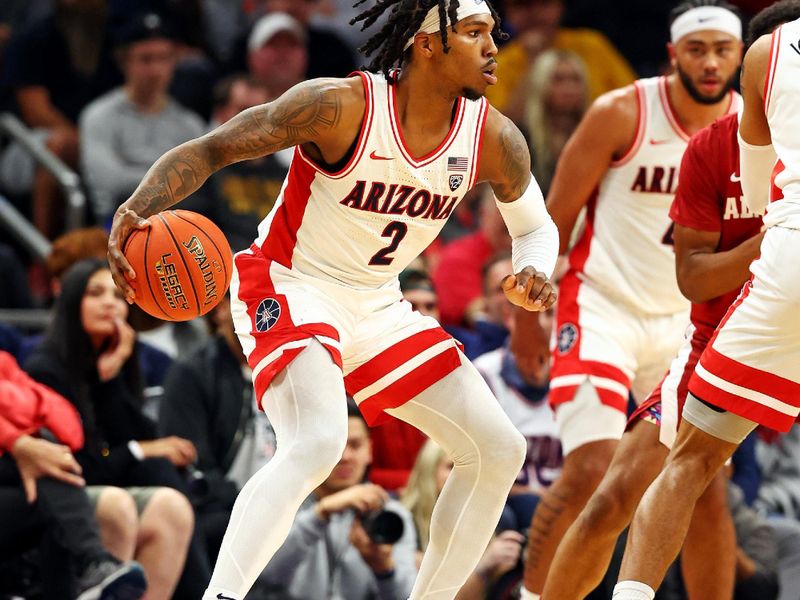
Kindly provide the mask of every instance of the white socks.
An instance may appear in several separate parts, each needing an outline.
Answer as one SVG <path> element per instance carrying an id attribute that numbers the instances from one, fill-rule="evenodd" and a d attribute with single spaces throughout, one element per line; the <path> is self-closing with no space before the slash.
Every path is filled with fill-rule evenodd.
<path id="1" fill-rule="evenodd" d="M 541 596 L 530 591 L 523 587 L 520 590 L 520 600 L 540 600 Z"/>
<path id="2" fill-rule="evenodd" d="M 654 600 L 655 596 L 654 590 L 646 584 L 635 581 L 622 581 L 617 583 L 614 589 L 612 600 Z"/>

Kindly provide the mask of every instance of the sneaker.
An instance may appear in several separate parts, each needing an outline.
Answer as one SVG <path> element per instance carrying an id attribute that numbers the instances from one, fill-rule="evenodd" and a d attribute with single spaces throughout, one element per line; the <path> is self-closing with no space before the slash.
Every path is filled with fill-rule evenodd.
<path id="1" fill-rule="evenodd" d="M 92 563 L 88 566 L 78 579 L 79 596 L 75 600 L 139 600 L 148 587 L 142 566 L 133 560 L 123 563 L 113 560 L 104 560 Z"/>

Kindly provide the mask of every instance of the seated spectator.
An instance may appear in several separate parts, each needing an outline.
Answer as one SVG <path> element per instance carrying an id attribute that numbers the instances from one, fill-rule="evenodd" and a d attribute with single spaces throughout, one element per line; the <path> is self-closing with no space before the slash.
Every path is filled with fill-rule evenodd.
<path id="1" fill-rule="evenodd" d="M 313 492 L 300 508 L 284 544 L 275 555 L 261 576 L 261 585 L 281 586 L 286 597 L 300 599 L 340 598 L 350 600 L 365 600 L 377 598 L 388 600 L 407 598 L 411 592 L 416 575 L 415 554 L 417 543 L 411 516 L 399 502 L 389 498 L 385 490 L 376 485 L 364 482 L 371 459 L 371 447 L 367 425 L 354 403 L 348 401 L 348 439 L 342 458 L 324 483 Z M 394 541 L 370 539 L 365 527 L 370 514 L 379 510 L 391 511 L 402 520 L 402 536 Z"/>
<path id="2" fill-rule="evenodd" d="M 156 13 L 140 14 L 120 30 L 116 37 L 115 52 L 124 75 L 124 84 L 95 100 L 85 108 L 80 117 L 81 145 L 81 164 L 87 180 L 95 215 L 100 224 L 108 224 L 116 208 L 132 193 L 154 161 L 166 151 L 183 142 L 201 135 L 205 128 L 199 116 L 181 106 L 168 95 L 167 91 L 173 76 L 176 62 L 176 43 L 169 25 Z"/>
<path id="3" fill-rule="evenodd" d="M 586 66 L 591 101 L 603 93 L 633 83 L 635 74 L 625 59 L 603 34 L 591 29 L 579 29 L 563 28 L 561 24 L 564 8 L 564 0 L 506 0 L 504 28 L 512 30 L 513 39 L 501 48 L 496 57 L 499 65 L 497 84 L 487 89 L 487 97 L 492 105 L 516 122 L 522 122 L 525 101 L 529 90 L 526 78 L 531 68 L 543 52 L 549 49 L 569 50 L 577 54 Z"/>
<path id="4" fill-rule="evenodd" d="M 257 236 L 258 225 L 273 207 L 278 196 L 288 169 L 288 161 L 281 156 L 272 154 L 261 158 L 234 163 L 213 174 L 202 188 L 181 203 L 181 208 L 198 212 L 208 217 L 218 225 L 225 235 L 234 252 L 248 248 Z M 221 125 L 240 112 L 270 100 L 266 86 L 258 80 L 248 75 L 238 74 L 221 80 L 215 88 L 212 126 Z"/>
<path id="5" fill-rule="evenodd" d="M 136 334 L 126 321 L 128 306 L 113 283 L 110 271 L 103 260 L 91 259 L 74 264 L 63 277 L 61 293 L 54 307 L 54 316 L 41 345 L 26 362 L 26 369 L 33 378 L 57 391 L 76 407 L 82 421 L 87 444 L 75 454 L 85 479 L 90 486 L 114 486 L 126 488 L 126 502 L 138 512 L 136 544 L 132 553 L 143 566 L 148 579 L 150 598 L 170 598 L 182 572 L 192 534 L 194 519 L 191 506 L 182 491 L 186 485 L 176 469 L 193 463 L 197 455 L 193 444 L 184 438 L 157 438 L 155 424 L 141 412 L 142 402 L 134 344 Z M 189 555 L 185 578 L 193 588 L 187 595 L 200 598 L 210 570 L 204 556 L 195 551 Z"/>
<path id="6" fill-rule="evenodd" d="M 526 378 L 516 366 L 513 354 L 506 345 L 475 359 L 473 363 L 485 379 L 503 409 L 514 425 L 527 439 L 527 451 L 525 463 L 516 483 L 512 488 L 506 508 L 501 519 L 501 529 L 513 529 L 524 531 L 529 526 L 540 494 L 555 481 L 560 474 L 563 463 L 562 450 L 554 415 L 547 401 L 549 385 L 549 368 L 543 368 L 536 379 Z M 552 313 L 541 313 L 542 328 L 548 335 L 552 327 Z M 513 327 L 513 320 L 509 318 L 508 323 Z"/>
<path id="7" fill-rule="evenodd" d="M 33 308 L 33 302 L 25 268 L 16 252 L 11 246 L 0 242 L 0 308 L 11 309 L 22 309 Z"/>
<path id="8" fill-rule="evenodd" d="M 60 550 L 60 563 L 66 555 L 68 566 L 75 569 L 75 596 L 80 600 L 112 596 L 124 589 L 132 600 L 141 596 L 147 586 L 141 566 L 133 560 L 123 563 L 108 552 L 103 546 L 97 522 L 85 489 L 80 467 L 73 454 L 83 446 L 84 438 L 78 413 L 69 402 L 47 387 L 34 381 L 21 370 L 12 356 L 0 350 L 0 549 L 0 560 L 21 554 L 29 540 L 48 535 Z M 44 579 L 53 580 L 54 570 L 43 564 Z M 64 588 L 60 588 L 55 597 L 64 598 Z M 106 515 L 107 520 L 115 520 L 114 516 Z M 116 527 L 123 526 L 117 518 Z"/>
<path id="9" fill-rule="evenodd" d="M 113 59 L 108 34 L 106 0 L 56 0 L 53 13 L 31 23 L 14 35 L 5 50 L 0 87 L 10 89 L 22 118 L 27 126 L 36 130 L 37 140 L 75 170 L 78 166 L 79 138 L 76 124 L 81 111 L 90 101 L 118 84 L 121 78 Z M 62 232 L 64 224 L 64 201 L 55 179 L 45 169 L 35 169 L 34 161 L 20 145 L 12 143 L 5 151 L 0 162 L 0 179 L 8 192 L 19 194 L 31 192 L 33 223 L 47 238 L 52 239 Z"/>
<path id="10" fill-rule="evenodd" d="M 190 440 L 198 450 L 194 476 L 200 479 L 191 491 L 210 561 L 216 558 L 234 501 L 245 482 L 273 456 L 275 449 L 275 435 L 267 417 L 257 404 L 246 359 L 235 332 L 227 296 L 207 317 L 216 333 L 205 345 L 174 363 L 168 373 L 160 406 L 159 429 L 163 436 L 176 436 Z"/>
<path id="11" fill-rule="evenodd" d="M 418 542 L 417 564 L 421 561 L 430 539 L 430 528 L 432 512 L 437 499 L 453 467 L 453 461 L 434 441 L 430 440 L 425 443 L 418 455 L 401 500 L 403 505 L 411 512 L 416 530 Z M 503 531 L 490 542 L 483 557 L 456 597 L 456 600 L 483 600 L 486 596 L 490 583 L 518 565 L 520 561 L 524 536 L 515 531 Z"/>
<path id="12" fill-rule="evenodd" d="M 277 98 L 290 88 L 307 78 L 308 56 L 306 30 L 295 18 L 284 12 L 272 12 L 256 21 L 249 35 L 247 43 L 247 56 L 248 72 L 268 89 L 271 98 Z"/>
<path id="13" fill-rule="evenodd" d="M 299 22 L 304 30 L 307 41 L 308 59 L 307 78 L 330 77 L 344 77 L 357 68 L 354 58 L 352 49 L 335 33 L 310 22 L 319 7 L 319 0 L 244 0 L 243 5 L 244 9 L 258 15 L 277 13 L 287 13 Z"/>
<path id="14" fill-rule="evenodd" d="M 489 186 L 481 184 L 479 229 L 473 233 L 449 243 L 442 250 L 436 267 L 432 274 L 432 280 L 439 297 L 439 305 L 442 325 L 473 326 L 482 306 L 482 267 L 489 258 L 498 252 L 511 250 L 511 238 L 496 206 L 494 196 Z"/>
<path id="15" fill-rule="evenodd" d="M 546 198 L 553 177 L 558 159 L 567 141 L 577 127 L 587 109 L 589 100 L 586 69 L 580 58 L 572 51 L 554 49 L 543 52 L 533 64 L 528 77 L 528 96 L 525 104 L 522 122 L 528 136 L 532 160 L 532 171 Z"/>
<path id="16" fill-rule="evenodd" d="M 796 426 L 787 433 L 780 434 L 760 428 L 756 451 L 756 457 L 761 469 L 761 481 L 754 506 L 763 513 L 782 515 L 796 520 L 800 519 L 800 428 Z"/>

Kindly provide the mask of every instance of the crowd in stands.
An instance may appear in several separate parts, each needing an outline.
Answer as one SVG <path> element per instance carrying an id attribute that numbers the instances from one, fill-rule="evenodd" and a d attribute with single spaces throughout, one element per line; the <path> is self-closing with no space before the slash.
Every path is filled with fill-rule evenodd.
<path id="1" fill-rule="evenodd" d="M 358 49 L 366 34 L 347 22 L 357 13 L 352 0 L 3 0 L 0 4 L 0 109 L 17 115 L 40 143 L 79 175 L 89 200 L 82 229 L 66 230 L 66 199 L 56 180 L 16 141 L 0 138 L 0 191 L 53 245 L 43 267 L 0 227 L 0 309 L 49 308 L 53 316 L 44 330 L 0 323 L 0 597 L 76 598 L 112 575 L 122 585 L 147 587 L 147 599 L 200 598 L 208 580 L 236 496 L 251 474 L 270 462 L 277 442 L 267 414 L 260 410 L 226 299 L 208 315 L 191 323 L 164 323 L 122 300 L 105 263 L 107 229 L 114 212 L 161 154 L 312 77 L 344 77 L 365 62 Z M 452 465 L 443 451 L 416 429 L 394 418 L 370 430 L 351 401 L 347 447 L 330 476 L 304 503 L 283 546 L 248 596 L 257 599 L 407 599 L 428 540 L 432 508 Z M 400 276 L 400 287 L 412 308 L 437 319 L 459 341 L 527 442 L 526 462 L 511 492 L 494 539 L 458 599 L 512 598 L 521 578 L 527 529 L 541 493 L 559 474 L 564 460 L 548 398 L 548 370 L 542 367 L 534 376 L 517 368 L 509 334 L 514 322 L 500 283 L 511 270 L 511 240 L 488 187 L 479 187 L 465 197 L 432 247 Z M 669 1 L 495 0 L 510 38 L 499 50 L 499 84 L 489 89 L 489 100 L 518 124 L 530 142 L 534 174 L 546 193 L 560 153 L 591 101 L 600 94 L 662 70 Z M 730 499 L 739 544 L 736 599 L 797 600 L 800 587 L 800 432 L 781 435 L 759 430 L 739 452 L 731 469 Z M 234 252 L 248 247 L 277 198 L 292 157 L 291 150 L 224 168 L 179 207 L 207 215 L 223 230 Z M 657 597 L 683 599 L 678 567 Z M 542 314 L 542 329 L 549 335 L 553 315 Z M 611 597 L 602 585 L 593 598 Z"/>

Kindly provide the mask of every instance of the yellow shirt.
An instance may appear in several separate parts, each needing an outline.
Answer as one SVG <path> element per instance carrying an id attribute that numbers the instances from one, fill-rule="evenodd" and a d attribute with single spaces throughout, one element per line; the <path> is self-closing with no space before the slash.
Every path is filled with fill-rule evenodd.
<path id="1" fill-rule="evenodd" d="M 634 81 L 636 75 L 626 60 L 602 33 L 589 29 L 571 29 L 563 28 L 558 30 L 552 48 L 573 51 L 583 60 L 588 73 L 590 98 L 592 100 L 603 93 L 629 84 Z M 520 43 L 514 40 L 502 47 L 497 55 L 498 67 L 498 84 L 488 87 L 486 95 L 491 104 L 502 112 L 513 92 L 527 74 L 530 68 L 528 55 Z"/>

